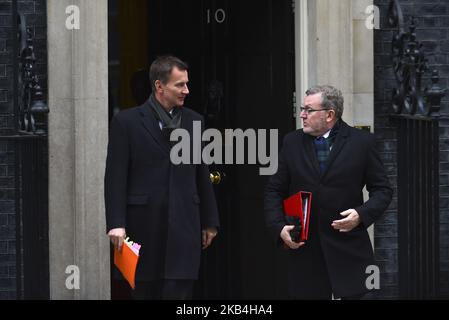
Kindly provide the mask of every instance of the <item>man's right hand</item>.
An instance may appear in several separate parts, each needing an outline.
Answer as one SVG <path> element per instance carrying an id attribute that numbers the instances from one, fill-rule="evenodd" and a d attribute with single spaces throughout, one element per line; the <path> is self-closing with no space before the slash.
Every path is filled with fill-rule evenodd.
<path id="1" fill-rule="evenodd" d="M 119 251 L 121 251 L 122 246 L 125 238 L 126 238 L 126 233 L 125 228 L 114 228 L 116 229 L 111 229 L 108 233 L 108 235 L 111 241 L 115 248 Z"/>
<path id="2" fill-rule="evenodd" d="M 282 239 L 287 246 L 291 249 L 297 249 L 305 244 L 304 242 L 298 242 L 300 243 L 294 242 L 293 242 L 290 235 L 290 231 L 296 227 L 293 225 L 285 225 L 280 234 L 281 239 Z"/>

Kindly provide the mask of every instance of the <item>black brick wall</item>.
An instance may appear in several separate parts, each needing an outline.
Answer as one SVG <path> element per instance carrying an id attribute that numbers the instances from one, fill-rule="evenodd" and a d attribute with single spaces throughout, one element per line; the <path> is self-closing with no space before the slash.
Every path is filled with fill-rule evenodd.
<path id="1" fill-rule="evenodd" d="M 0 139 L 0 299 L 12 299 L 16 297 L 15 274 L 16 259 L 15 250 L 15 213 L 14 182 L 14 162 L 14 147 L 13 143 Z M 10 119 L 13 112 L 12 92 L 13 74 L 12 54 L 11 1 L 2 1 L 0 4 L 0 131 L 4 134 L 11 134 L 13 129 L 12 125 L 13 123 Z"/>
<path id="2" fill-rule="evenodd" d="M 3 140 L 2 136 L 14 134 L 13 99 L 13 60 L 12 45 L 13 37 L 11 24 L 12 20 L 11 11 L 12 1 L 0 0 L 0 300 L 17 298 L 16 285 L 16 254 L 15 187 L 15 142 Z M 37 61 L 36 70 L 42 87 L 46 93 L 47 80 L 46 27 L 46 0 L 29 0 L 27 1 L 18 1 L 19 11 L 25 15 L 29 27 L 32 27 L 35 38 L 34 44 Z"/>
<path id="3" fill-rule="evenodd" d="M 381 29 L 374 32 L 375 68 L 375 133 L 377 137 L 379 149 L 395 191 L 394 198 L 385 216 L 376 224 L 375 235 L 375 251 L 376 257 L 380 263 L 381 275 L 381 289 L 378 296 L 384 299 L 393 299 L 398 297 L 398 255 L 397 232 L 397 175 L 396 152 L 396 136 L 394 124 L 389 120 L 388 115 L 390 104 L 391 91 L 396 85 L 391 66 L 390 54 L 393 31 L 387 23 L 389 0 L 374 0 L 374 4 L 380 8 Z M 422 42 L 427 53 L 430 67 L 438 69 L 440 74 L 440 86 L 447 89 L 449 82 L 449 0 L 400 0 L 404 15 L 407 20 L 412 15 L 416 17 L 418 26 L 416 31 L 418 40 Z M 440 240 L 440 278 L 441 294 L 449 297 L 449 152 L 449 91 L 442 103 L 441 109 L 442 117 L 440 121 Z"/>

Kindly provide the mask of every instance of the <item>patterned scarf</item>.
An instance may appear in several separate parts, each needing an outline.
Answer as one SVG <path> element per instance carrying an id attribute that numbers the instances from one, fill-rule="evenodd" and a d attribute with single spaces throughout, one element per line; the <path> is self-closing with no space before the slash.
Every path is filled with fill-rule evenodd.
<path id="1" fill-rule="evenodd" d="M 315 149 L 321 172 L 324 172 L 326 165 L 327 159 L 330 153 L 329 146 L 327 139 L 322 136 L 315 139 L 314 138 L 314 143 Z"/>
<path id="2" fill-rule="evenodd" d="M 327 139 L 322 136 L 314 139 L 314 143 L 315 149 L 321 172 L 325 172 L 327 165 L 327 161 L 332 147 L 339 130 L 340 125 L 340 121 L 337 122 L 332 129 Z"/>

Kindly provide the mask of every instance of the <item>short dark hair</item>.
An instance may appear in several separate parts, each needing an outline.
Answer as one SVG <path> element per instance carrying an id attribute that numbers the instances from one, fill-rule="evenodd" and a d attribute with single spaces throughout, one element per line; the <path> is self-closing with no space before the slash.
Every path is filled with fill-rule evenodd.
<path id="1" fill-rule="evenodd" d="M 155 85 L 155 80 L 160 80 L 164 84 L 166 84 L 171 73 L 174 67 L 175 67 L 182 71 L 188 70 L 188 66 L 187 63 L 174 56 L 170 55 L 161 56 L 156 58 L 151 65 L 149 74 L 151 85 L 153 92 L 156 90 Z"/>

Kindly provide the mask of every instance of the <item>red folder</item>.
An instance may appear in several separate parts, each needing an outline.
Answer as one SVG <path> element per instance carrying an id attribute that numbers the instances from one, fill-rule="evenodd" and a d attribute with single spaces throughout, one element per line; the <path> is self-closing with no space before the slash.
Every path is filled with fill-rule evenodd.
<path id="1" fill-rule="evenodd" d="M 301 241 L 304 241 L 308 239 L 308 234 L 310 218 L 310 211 L 312 200 L 312 192 L 300 191 L 295 194 L 284 200 L 284 212 L 286 216 L 296 217 L 300 219 L 302 228 L 301 233 Z"/>
<path id="2" fill-rule="evenodd" d="M 138 261 L 140 257 L 125 243 L 123 243 L 122 248 L 120 252 L 116 249 L 114 249 L 114 263 L 121 272 L 125 279 L 127 280 L 133 290 L 135 287 L 135 274 Z"/>

